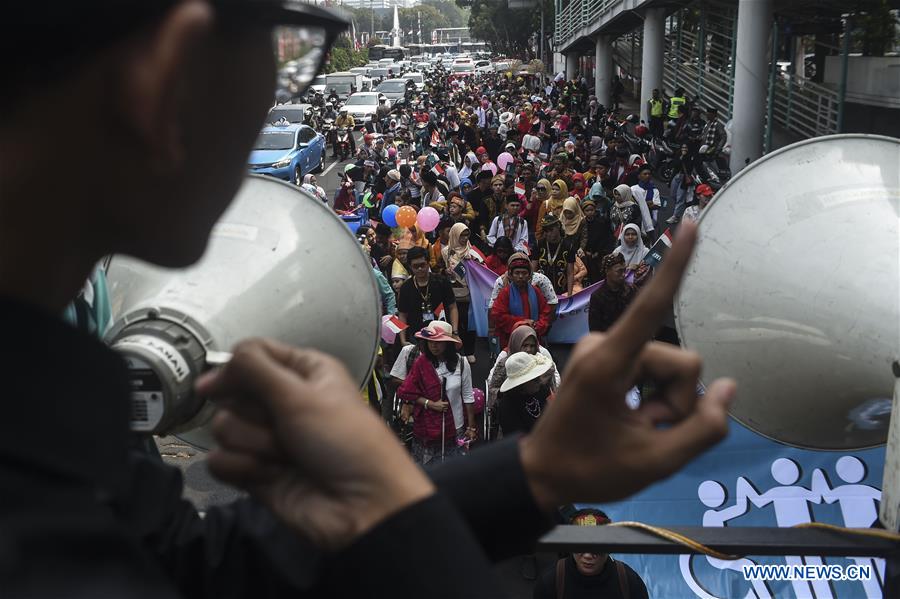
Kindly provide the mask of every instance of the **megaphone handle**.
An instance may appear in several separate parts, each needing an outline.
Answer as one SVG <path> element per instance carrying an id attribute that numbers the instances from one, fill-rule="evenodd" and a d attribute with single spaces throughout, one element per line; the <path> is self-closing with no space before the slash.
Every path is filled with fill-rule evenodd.
<path id="1" fill-rule="evenodd" d="M 895 380 L 891 414 L 886 449 L 882 488 L 882 498 L 879 511 L 879 518 L 885 529 L 894 532 L 900 532 L 900 362 L 895 361 L 893 365 Z"/>

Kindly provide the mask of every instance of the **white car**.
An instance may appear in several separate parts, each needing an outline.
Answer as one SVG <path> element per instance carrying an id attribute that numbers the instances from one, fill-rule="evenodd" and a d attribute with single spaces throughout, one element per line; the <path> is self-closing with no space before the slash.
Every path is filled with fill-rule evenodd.
<path id="1" fill-rule="evenodd" d="M 476 73 L 491 73 L 495 72 L 493 66 L 490 61 L 484 60 L 479 61 L 475 62 L 475 69 Z"/>
<path id="2" fill-rule="evenodd" d="M 370 116 L 374 118 L 378 105 L 378 99 L 381 94 L 374 92 L 358 92 L 351 95 L 343 106 L 354 119 L 359 126 L 364 122 L 365 117 Z"/>
<path id="3" fill-rule="evenodd" d="M 423 91 L 425 87 L 425 81 L 423 73 L 405 73 L 402 78 L 405 79 L 412 80 L 415 85 L 416 91 L 419 92 Z"/>

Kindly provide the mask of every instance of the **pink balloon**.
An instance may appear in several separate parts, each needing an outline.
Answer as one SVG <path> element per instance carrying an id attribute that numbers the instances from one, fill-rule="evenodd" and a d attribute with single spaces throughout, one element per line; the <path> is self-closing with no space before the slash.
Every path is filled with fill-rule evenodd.
<path id="1" fill-rule="evenodd" d="M 431 207 L 425 207 L 418 212 L 417 219 L 417 225 L 420 230 L 424 232 L 431 232 L 438 226 L 440 219 L 440 215 L 437 210 Z"/>

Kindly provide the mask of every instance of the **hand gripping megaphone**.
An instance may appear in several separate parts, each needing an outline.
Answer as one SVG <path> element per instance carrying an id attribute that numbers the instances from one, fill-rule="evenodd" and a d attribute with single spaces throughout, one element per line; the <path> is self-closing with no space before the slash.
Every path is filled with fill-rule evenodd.
<path id="1" fill-rule="evenodd" d="M 739 394 L 730 413 L 741 423 L 774 440 L 804 448 L 839 450 L 860 449 L 886 443 L 895 381 L 900 372 L 900 139 L 856 134 L 814 138 L 766 155 L 731 179 L 703 212 L 695 254 L 676 300 L 676 323 L 682 343 L 704 357 L 704 379 L 728 376 L 737 379 Z"/>
<path id="2" fill-rule="evenodd" d="M 381 307 L 371 265 L 346 225 L 329 208 L 294 186 L 270 178 L 250 175 L 213 231 L 207 251 L 200 261 L 187 269 L 164 269 L 138 260 L 115 256 L 107 271 L 114 322 L 105 339 L 126 360 L 132 384 L 131 429 L 152 434 L 173 434 L 198 448 L 208 448 L 213 444 L 207 426 L 213 407 L 193 393 L 193 382 L 204 370 L 227 361 L 231 347 L 240 340 L 255 336 L 270 337 L 295 346 L 311 347 L 338 357 L 361 386 L 371 374 L 379 340 Z"/>

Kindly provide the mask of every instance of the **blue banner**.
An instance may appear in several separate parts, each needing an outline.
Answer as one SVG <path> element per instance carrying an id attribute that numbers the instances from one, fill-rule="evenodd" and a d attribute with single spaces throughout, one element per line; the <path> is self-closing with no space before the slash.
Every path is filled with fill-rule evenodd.
<path id="1" fill-rule="evenodd" d="M 806 522 L 821 522 L 850 527 L 871 527 L 877 517 L 885 452 L 883 447 L 864 451 L 832 452 L 802 450 L 776 443 L 732 421 L 727 439 L 669 479 L 650 488 L 626 501 L 599 506 L 615 521 L 634 520 L 661 526 L 791 526 Z M 660 556 L 622 554 L 613 556 L 630 564 L 646 583 L 651 597 L 668 599 L 767 598 L 880 598 L 885 562 L 868 558 L 830 558 L 787 556 L 749 556 L 741 560 L 724 561 L 698 555 Z M 871 580 L 815 581 L 748 581 L 743 578 L 742 565 L 808 565 L 871 566 Z"/>

